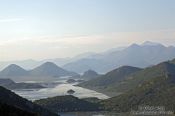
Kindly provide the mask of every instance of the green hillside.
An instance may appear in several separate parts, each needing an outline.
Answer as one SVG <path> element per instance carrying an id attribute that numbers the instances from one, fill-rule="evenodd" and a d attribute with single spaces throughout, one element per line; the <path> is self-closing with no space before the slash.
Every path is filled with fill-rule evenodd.
<path id="1" fill-rule="evenodd" d="M 171 62 L 164 62 L 154 66 L 143 69 L 142 70 L 137 68 L 131 67 L 122 67 L 118 69 L 112 71 L 106 74 L 101 77 L 85 82 L 79 84 L 78 86 L 79 86 L 95 90 L 101 92 L 110 96 L 115 96 L 133 89 L 138 86 L 141 85 L 142 85 L 143 82 L 147 81 L 156 77 L 165 76 L 165 77 L 169 75 L 170 74 L 175 74 L 175 64 L 173 64 L 174 60 Z"/>
<path id="2" fill-rule="evenodd" d="M 175 97 L 174 99 L 175 93 L 175 76 L 173 75 L 172 75 L 167 78 L 168 77 L 158 77 L 146 82 L 142 85 L 133 90 L 130 91 L 124 94 L 120 95 L 116 97 L 111 98 L 107 100 L 105 100 L 101 102 L 103 105 L 105 110 L 120 112 L 130 112 L 132 108 L 132 110 L 138 110 L 138 107 L 141 106 L 164 106 L 166 110 L 171 111 L 175 111 Z"/>
<path id="3" fill-rule="evenodd" d="M 175 64 L 173 64 L 169 62 L 164 62 L 162 63 L 161 63 L 157 65 L 151 67 L 145 68 L 145 69 L 131 75 L 130 74 L 130 78 L 119 83 L 114 86 L 112 86 L 108 87 L 109 92 L 110 91 L 115 90 L 114 92 L 125 92 L 129 90 L 131 90 L 138 86 L 141 86 L 145 81 L 149 81 L 150 79 L 154 79 L 154 78 L 163 76 L 163 77 L 165 76 L 166 77 L 170 74 L 174 75 L 175 73 Z"/>
<path id="4" fill-rule="evenodd" d="M 93 79 L 92 80 L 81 83 L 77 86 L 79 86 L 91 89 L 96 90 L 98 91 L 106 94 L 109 95 L 113 94 L 113 93 L 112 91 L 108 91 L 107 89 L 111 86 L 116 85 L 116 83 L 118 83 L 131 77 L 128 76 L 130 75 L 137 72 L 141 70 L 141 69 L 134 67 L 128 66 L 124 66 L 122 67 L 121 67 L 109 72 L 106 74 L 97 78 Z M 114 95 L 116 95 L 116 94 L 115 92 Z"/>

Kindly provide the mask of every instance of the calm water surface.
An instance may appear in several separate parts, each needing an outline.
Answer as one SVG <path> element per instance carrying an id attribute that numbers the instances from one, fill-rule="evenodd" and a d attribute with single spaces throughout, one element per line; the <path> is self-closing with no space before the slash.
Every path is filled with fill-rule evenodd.
<path id="1" fill-rule="evenodd" d="M 67 91 L 71 89 L 75 91 L 75 93 L 73 95 L 80 98 L 93 97 L 98 97 L 100 99 L 105 99 L 109 98 L 109 97 L 101 93 L 99 93 L 95 91 L 87 89 L 80 87 L 74 86 L 74 84 L 70 84 L 65 82 L 66 81 L 61 80 L 62 84 L 58 84 L 58 85 L 52 88 L 35 89 L 31 89 L 19 90 L 14 90 L 15 93 L 23 97 L 28 99 L 29 100 L 36 100 L 44 98 L 52 97 L 57 96 L 68 95 L 67 92 Z"/>

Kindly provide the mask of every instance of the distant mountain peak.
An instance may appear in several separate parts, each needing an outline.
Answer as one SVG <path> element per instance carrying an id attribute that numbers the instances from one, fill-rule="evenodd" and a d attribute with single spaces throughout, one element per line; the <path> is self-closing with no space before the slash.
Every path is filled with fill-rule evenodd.
<path id="1" fill-rule="evenodd" d="M 85 70 L 84 75 L 90 75 L 88 74 L 97 75 L 99 74 L 93 70 L 90 69 L 86 71 Z"/>
<path id="2" fill-rule="evenodd" d="M 134 43 L 132 44 L 127 48 L 136 48 L 140 47 L 138 44 Z"/>
<path id="3" fill-rule="evenodd" d="M 131 50 L 135 49 L 134 50 L 139 48 L 141 47 L 137 44 L 135 43 L 133 44 L 132 44 L 128 47 L 125 49 L 133 49 Z"/>
<path id="4" fill-rule="evenodd" d="M 82 77 L 87 79 L 91 78 L 95 78 L 99 76 L 99 74 L 93 70 L 92 70 L 88 69 L 90 70 L 85 71 L 83 75 L 82 76 Z"/>
<path id="5" fill-rule="evenodd" d="M 36 69 L 37 68 L 41 68 L 48 69 L 49 68 L 54 69 L 55 67 L 55 69 L 59 68 L 62 69 L 54 63 L 52 62 L 46 62 L 41 65 L 35 68 Z"/>
<path id="6" fill-rule="evenodd" d="M 8 66 L 0 72 L 0 75 L 3 76 L 21 76 L 29 74 L 28 73 L 26 70 L 15 64 L 12 64 Z"/>
<path id="7" fill-rule="evenodd" d="M 25 70 L 23 68 L 15 64 L 10 64 L 12 65 L 8 65 L 4 70 L 8 70 L 6 69 L 13 70 Z"/>
<path id="8" fill-rule="evenodd" d="M 51 65 L 58 66 L 52 62 L 45 62 L 45 63 L 41 65 L 43 66 L 49 66 Z"/>
<path id="9" fill-rule="evenodd" d="M 134 43 L 129 46 L 131 47 L 138 47 L 139 45 L 135 43 Z"/>
<path id="10" fill-rule="evenodd" d="M 156 46 L 161 45 L 162 47 L 162 44 L 154 42 L 148 41 L 146 41 L 142 44 L 140 45 L 145 46 Z"/>
<path id="11" fill-rule="evenodd" d="M 67 71 L 68 70 L 63 69 L 55 64 L 51 62 L 45 62 L 45 63 L 37 67 L 30 71 L 31 76 L 32 75 L 39 76 L 49 76 L 54 77 L 67 76 L 71 76 L 78 75 L 76 73 Z"/>

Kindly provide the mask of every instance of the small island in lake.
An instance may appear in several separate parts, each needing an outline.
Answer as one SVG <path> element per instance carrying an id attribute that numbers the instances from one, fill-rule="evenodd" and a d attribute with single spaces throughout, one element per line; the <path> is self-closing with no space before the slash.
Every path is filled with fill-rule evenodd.
<path id="1" fill-rule="evenodd" d="M 69 94 L 74 94 L 75 92 L 75 91 L 71 89 L 66 92 Z"/>

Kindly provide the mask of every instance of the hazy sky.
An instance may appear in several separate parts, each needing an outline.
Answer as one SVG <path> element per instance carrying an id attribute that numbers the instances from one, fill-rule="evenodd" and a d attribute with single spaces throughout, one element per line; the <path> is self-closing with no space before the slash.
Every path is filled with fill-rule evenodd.
<path id="1" fill-rule="evenodd" d="M 162 43 L 166 45 L 175 45 L 175 0 L 0 0 L 0 60 L 10 60 L 33 59 L 42 59 L 73 56 L 85 52 L 99 52 L 120 46 L 125 46 L 134 43 L 141 43 L 147 40 Z"/>

